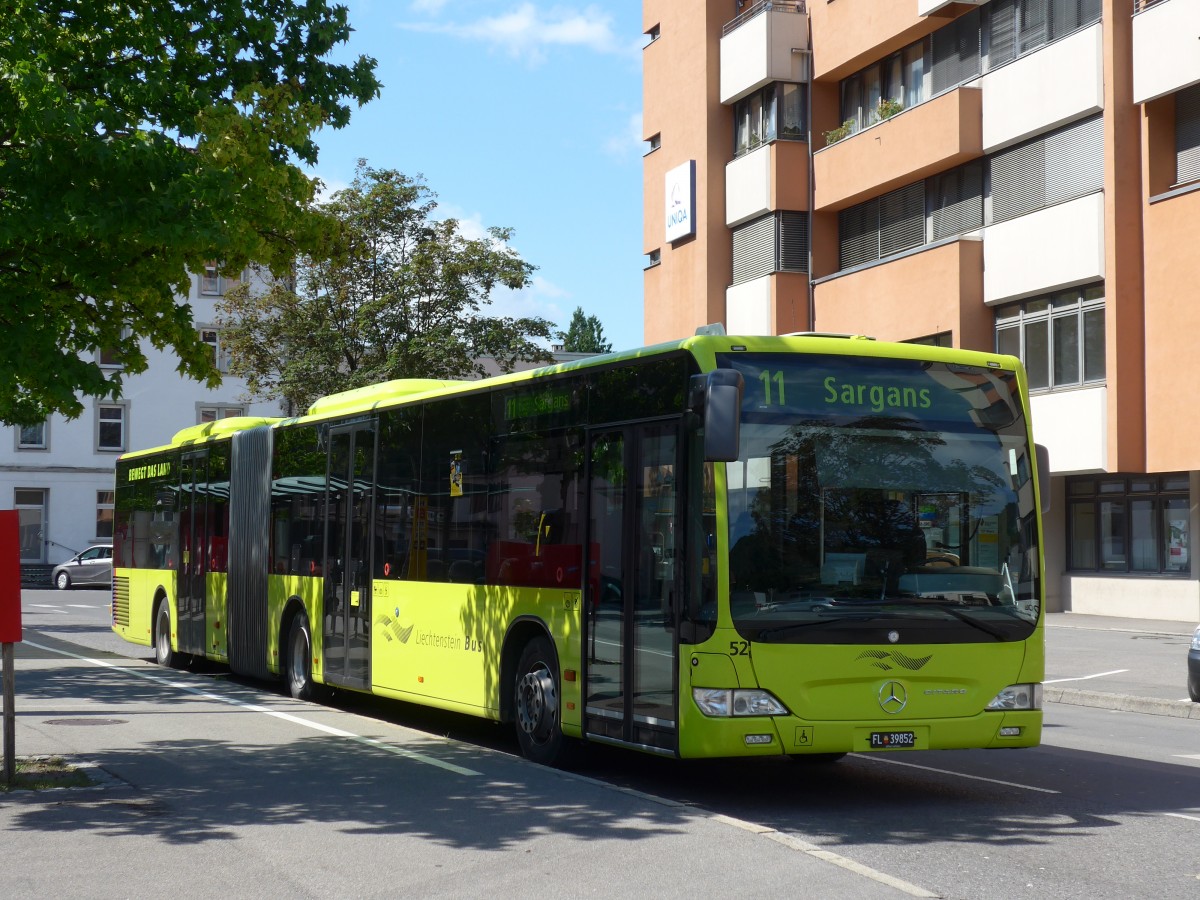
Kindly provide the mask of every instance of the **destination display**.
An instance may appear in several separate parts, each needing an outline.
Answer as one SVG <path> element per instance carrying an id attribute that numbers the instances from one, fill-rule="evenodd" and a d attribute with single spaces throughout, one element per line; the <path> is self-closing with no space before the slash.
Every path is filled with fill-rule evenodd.
<path id="1" fill-rule="evenodd" d="M 1020 414 L 1015 373 L 1006 370 L 911 360 L 817 355 L 751 354 L 722 354 L 717 365 L 738 370 L 745 380 L 742 408 L 743 415 L 768 414 L 802 418 L 862 418 L 905 419 L 923 422 L 968 422 L 994 429 L 1012 423 Z"/>

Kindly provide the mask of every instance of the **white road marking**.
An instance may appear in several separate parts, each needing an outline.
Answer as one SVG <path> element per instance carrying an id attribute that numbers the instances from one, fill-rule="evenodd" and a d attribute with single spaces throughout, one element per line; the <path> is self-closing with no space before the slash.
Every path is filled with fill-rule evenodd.
<path id="1" fill-rule="evenodd" d="M 23 641 L 26 645 L 109 669 L 190 693 L 201 697 L 284 720 L 335 736 L 344 738 L 390 752 L 403 757 L 462 775 L 477 776 L 481 773 L 423 754 L 330 726 L 304 719 L 294 715 L 196 688 L 184 682 L 176 681 L 148 672 L 74 654 L 28 641 Z"/>
<path id="2" fill-rule="evenodd" d="M 986 782 L 1036 792 L 1051 794 L 1059 794 L 1060 792 L 1056 790 L 1022 784 L 947 770 L 906 762 L 876 754 L 863 754 L 855 753 L 855 758 L 917 769 L 960 778 Z"/>
<path id="3" fill-rule="evenodd" d="M 1128 669 L 1124 669 L 1071 678 L 1049 679 L 1042 683 L 1049 684 L 1065 682 L 1090 680 L 1096 678 L 1105 677 L 1111 675 L 1121 674 L 1130 671 Z"/>
<path id="4" fill-rule="evenodd" d="M 1175 758 L 1180 758 L 1200 761 L 1200 754 L 1193 754 L 1189 755 L 1175 755 Z"/>
<path id="5" fill-rule="evenodd" d="M 1178 818 L 1198 822 L 1200 822 L 1200 816 L 1194 816 L 1177 813 L 1163 813 L 1164 816 Z"/>

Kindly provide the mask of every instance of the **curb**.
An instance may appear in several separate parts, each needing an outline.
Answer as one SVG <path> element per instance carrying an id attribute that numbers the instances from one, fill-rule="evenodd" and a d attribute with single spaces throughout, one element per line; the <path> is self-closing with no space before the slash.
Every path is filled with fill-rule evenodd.
<path id="1" fill-rule="evenodd" d="M 1180 718 L 1200 720 L 1200 704 L 1187 701 L 1175 701 L 1129 695 L 1049 687 L 1043 687 L 1043 701 L 1119 711 L 1140 713 Z"/>

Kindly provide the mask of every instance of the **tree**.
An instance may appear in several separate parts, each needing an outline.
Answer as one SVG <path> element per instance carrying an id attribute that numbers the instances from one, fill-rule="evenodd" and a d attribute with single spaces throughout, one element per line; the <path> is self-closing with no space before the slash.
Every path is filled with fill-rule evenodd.
<path id="1" fill-rule="evenodd" d="M 485 374 L 480 357 L 493 357 L 506 372 L 519 360 L 550 361 L 550 355 L 534 340 L 551 338 L 551 323 L 539 318 L 488 317 L 481 314 L 496 287 L 519 289 L 529 285 L 533 268 L 508 245 L 512 229 L 492 227 L 485 239 L 464 238 L 455 219 L 435 220 L 436 198 L 420 177 L 410 178 L 394 170 L 375 170 L 361 160 L 352 186 L 335 194 L 322 210 L 337 226 L 323 252 L 300 255 L 293 279 L 274 279 L 264 292 L 245 284 L 224 296 L 218 322 L 231 358 L 229 373 L 245 378 L 252 396 L 282 399 L 294 411 L 303 411 L 317 396 L 405 377 L 452 379 Z"/>
<path id="2" fill-rule="evenodd" d="M 570 352 L 599 354 L 610 352 L 613 346 L 604 337 L 603 327 L 596 316 L 585 316 L 583 309 L 577 306 L 567 332 L 560 332 L 559 336 L 563 343 L 564 351 Z"/>
<path id="3" fill-rule="evenodd" d="M 378 94 L 374 60 L 362 56 L 348 65 L 327 63 L 324 57 L 350 37 L 346 8 L 315 0 L 6 0 L 0 34 L 0 298 L 0 423 L 35 424 L 54 412 L 74 417 L 84 409 L 79 396 L 119 397 L 124 375 L 146 370 L 140 340 L 177 353 L 180 373 L 214 387 L 219 381 L 210 349 L 199 340 L 186 302 L 189 275 L 215 259 L 227 273 L 240 272 L 252 260 L 274 271 L 285 272 L 296 252 L 320 244 L 324 220 L 311 206 L 315 185 L 294 162 L 316 162 L 315 130 L 348 124 L 351 100 L 360 105 Z M 123 368 L 103 371 L 95 360 L 101 349 Z"/>

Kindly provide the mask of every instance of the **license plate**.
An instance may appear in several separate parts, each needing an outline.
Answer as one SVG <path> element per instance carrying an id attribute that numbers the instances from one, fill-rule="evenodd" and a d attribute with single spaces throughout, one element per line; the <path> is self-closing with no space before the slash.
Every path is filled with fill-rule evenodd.
<path id="1" fill-rule="evenodd" d="M 874 749 L 915 748 L 915 733 L 911 731 L 896 731 L 894 732 L 871 732 L 869 736 L 869 746 Z"/>

